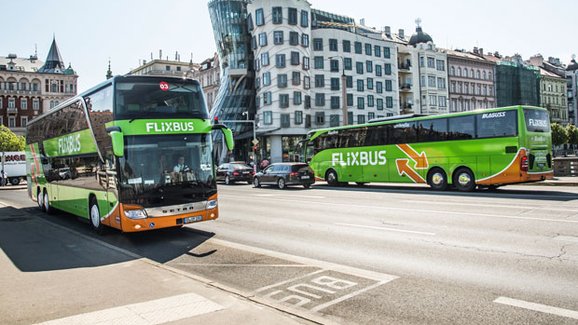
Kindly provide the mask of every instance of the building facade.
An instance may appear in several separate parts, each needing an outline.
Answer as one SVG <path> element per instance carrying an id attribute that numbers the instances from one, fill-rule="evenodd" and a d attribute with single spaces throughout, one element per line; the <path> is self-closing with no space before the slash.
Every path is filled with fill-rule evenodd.
<path id="1" fill-rule="evenodd" d="M 578 64 L 575 59 L 575 57 L 573 57 L 570 63 L 567 67 L 565 73 L 567 85 L 566 86 L 567 91 L 568 113 L 568 122 L 577 126 L 578 102 Z"/>
<path id="2" fill-rule="evenodd" d="M 180 55 L 175 52 L 175 60 L 169 60 L 168 57 L 162 60 L 162 50 L 160 50 L 158 59 L 153 59 L 152 54 L 151 55 L 151 61 L 142 60 L 140 66 L 128 72 L 131 75 L 144 75 L 163 76 L 182 77 L 186 75 L 190 76 L 191 73 L 199 69 L 199 65 L 192 62 L 193 61 L 187 62 L 180 61 Z"/>
<path id="3" fill-rule="evenodd" d="M 548 109 L 550 116 L 551 123 L 568 124 L 568 110 L 566 88 L 566 80 L 553 73 L 548 71 L 543 68 L 539 68 L 541 77 L 540 76 L 539 87 L 540 89 L 539 94 L 540 106 Z"/>
<path id="4" fill-rule="evenodd" d="M 200 82 L 203 88 L 206 97 L 208 110 L 212 112 L 213 105 L 218 91 L 220 86 L 220 67 L 218 55 L 216 53 L 213 57 L 205 60 L 199 64 L 199 68 L 193 72 L 192 76 Z"/>
<path id="5" fill-rule="evenodd" d="M 492 108 L 496 107 L 495 86 L 494 80 L 495 74 L 495 62 L 486 60 L 483 56 L 483 49 L 474 48 L 472 53 L 461 50 L 444 50 L 447 54 L 448 62 L 449 94 L 449 111 L 454 112 L 471 111 L 469 110 Z"/>
<path id="6" fill-rule="evenodd" d="M 515 55 L 514 57 L 498 61 L 496 67 L 496 101 L 498 107 L 518 105 L 540 106 L 539 95 L 539 85 L 540 73 L 538 68 L 523 62 L 519 55 Z"/>
<path id="7" fill-rule="evenodd" d="M 77 75 L 70 65 L 67 68 L 64 64 L 54 38 L 45 62 L 38 60 L 37 55 L 33 55 L 28 58 L 19 58 L 16 54 L 11 54 L 6 57 L 0 57 L 0 124 L 6 126 L 18 135 L 24 135 L 26 126 L 29 121 L 77 94 Z"/>

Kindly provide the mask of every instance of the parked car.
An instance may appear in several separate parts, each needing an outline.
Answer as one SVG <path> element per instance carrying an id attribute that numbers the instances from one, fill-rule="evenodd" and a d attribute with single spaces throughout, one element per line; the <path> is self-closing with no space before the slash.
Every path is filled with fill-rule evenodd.
<path id="1" fill-rule="evenodd" d="M 239 181 L 244 181 L 250 184 L 253 182 L 253 178 L 255 174 L 252 167 L 242 162 L 233 162 L 229 163 L 225 163 L 218 166 L 216 176 L 216 181 L 224 181 L 225 184 L 229 185 Z"/>
<path id="2" fill-rule="evenodd" d="M 306 163 L 275 163 L 270 165 L 262 171 L 257 173 L 253 180 L 254 187 L 261 187 L 261 185 L 276 185 L 278 188 L 283 189 L 290 185 L 301 185 L 308 189 L 315 181 L 314 172 Z"/>

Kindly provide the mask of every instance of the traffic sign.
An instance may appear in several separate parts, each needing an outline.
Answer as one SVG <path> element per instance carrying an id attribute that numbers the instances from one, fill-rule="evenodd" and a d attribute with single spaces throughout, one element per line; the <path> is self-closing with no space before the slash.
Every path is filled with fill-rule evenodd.
<path id="1" fill-rule="evenodd" d="M 257 145 L 259 142 L 259 140 L 255 139 L 252 140 L 253 145 Z"/>

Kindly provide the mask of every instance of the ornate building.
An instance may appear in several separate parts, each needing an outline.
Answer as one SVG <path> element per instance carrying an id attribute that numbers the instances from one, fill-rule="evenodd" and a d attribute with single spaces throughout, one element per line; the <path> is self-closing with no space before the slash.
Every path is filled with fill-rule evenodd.
<path id="1" fill-rule="evenodd" d="M 575 56 L 573 56 L 571 62 L 567 67 L 565 73 L 567 84 L 568 113 L 569 123 L 577 125 L 578 101 L 578 64 L 575 59 Z"/>
<path id="2" fill-rule="evenodd" d="M 28 121 L 54 107 L 65 100 L 76 95 L 77 91 L 77 75 L 70 65 L 66 68 L 59 51 L 54 38 L 45 62 L 39 61 L 36 54 L 26 58 L 20 58 L 15 54 L 10 54 L 6 57 L 0 57 L 0 123 L 8 127 L 17 134 L 23 135 Z"/>
<path id="3" fill-rule="evenodd" d="M 213 106 L 220 84 L 220 71 L 219 58 L 216 52 L 213 57 L 205 60 L 199 64 L 199 68 L 192 73 L 193 78 L 199 80 L 203 88 L 206 97 L 208 110 L 212 111 Z"/>
<path id="4" fill-rule="evenodd" d="M 472 53 L 461 50 L 445 50 L 448 58 L 449 96 L 449 106 L 450 112 L 455 112 L 468 111 L 476 109 L 483 109 L 496 107 L 495 87 L 494 83 L 495 69 L 495 62 L 486 60 L 483 56 L 483 49 L 474 48 Z"/>

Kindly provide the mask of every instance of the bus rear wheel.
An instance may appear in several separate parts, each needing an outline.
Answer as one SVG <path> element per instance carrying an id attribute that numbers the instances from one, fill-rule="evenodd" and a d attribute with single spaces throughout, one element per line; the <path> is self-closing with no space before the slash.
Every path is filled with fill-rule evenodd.
<path id="1" fill-rule="evenodd" d="M 37 191 L 37 203 L 40 210 L 44 212 L 45 211 L 44 208 L 43 197 L 43 193 L 40 188 Z"/>
<path id="2" fill-rule="evenodd" d="M 337 174 L 334 170 L 330 169 L 332 170 L 327 171 L 325 178 L 326 181 L 328 185 L 333 186 L 338 186 L 340 185 Z"/>
<path id="3" fill-rule="evenodd" d="M 473 173 L 467 168 L 459 168 L 454 174 L 454 178 L 453 180 L 454 184 L 459 191 L 466 192 L 470 192 L 474 190 L 476 186 L 475 179 Z"/>
<path id="4" fill-rule="evenodd" d="M 442 191 L 446 190 L 448 185 L 447 176 L 445 172 L 442 169 L 438 168 L 432 168 L 428 174 L 427 181 L 427 182 L 432 189 L 438 191 Z"/>
<path id="5" fill-rule="evenodd" d="M 43 209 L 46 213 L 51 214 L 52 214 L 53 210 L 51 206 L 50 205 L 49 195 L 47 190 L 45 188 L 44 192 L 43 203 Z"/>

